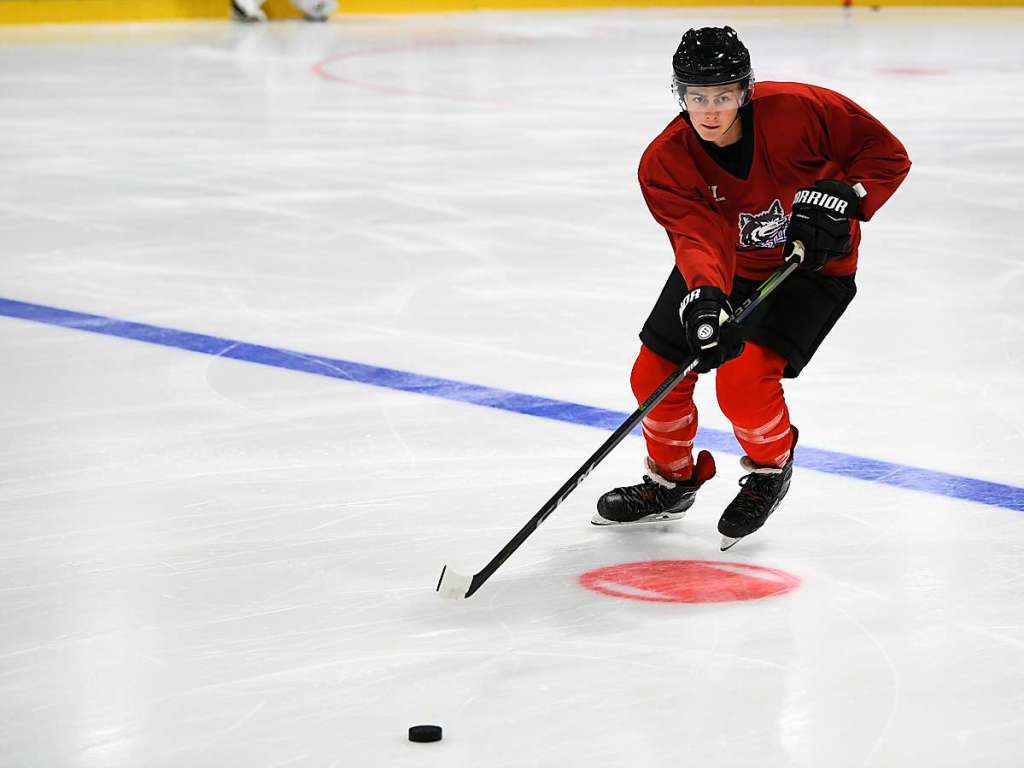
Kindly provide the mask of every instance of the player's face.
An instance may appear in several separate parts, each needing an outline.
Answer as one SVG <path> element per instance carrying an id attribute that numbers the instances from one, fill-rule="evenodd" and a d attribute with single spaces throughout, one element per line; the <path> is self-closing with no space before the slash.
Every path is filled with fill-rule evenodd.
<path id="1" fill-rule="evenodd" d="M 715 142 L 722 140 L 727 132 L 737 124 L 736 116 L 741 105 L 743 91 L 738 83 L 724 86 L 688 86 L 686 90 L 686 105 L 694 128 L 703 140 Z"/>

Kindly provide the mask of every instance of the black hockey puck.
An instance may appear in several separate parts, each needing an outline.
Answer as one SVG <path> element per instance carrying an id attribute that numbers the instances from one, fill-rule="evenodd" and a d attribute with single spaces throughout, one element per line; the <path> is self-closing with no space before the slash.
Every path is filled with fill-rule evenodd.
<path id="1" fill-rule="evenodd" d="M 416 725 L 410 727 L 408 737 L 410 741 L 420 743 L 427 743 L 440 741 L 442 738 L 442 727 L 435 725 Z"/>

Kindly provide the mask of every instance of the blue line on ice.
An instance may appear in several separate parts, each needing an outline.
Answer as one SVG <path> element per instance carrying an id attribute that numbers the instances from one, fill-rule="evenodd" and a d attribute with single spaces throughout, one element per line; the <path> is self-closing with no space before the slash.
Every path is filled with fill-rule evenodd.
<path id="1" fill-rule="evenodd" d="M 392 369 L 172 329 L 0 298 L 0 315 L 297 371 L 492 408 L 612 431 L 624 421 L 627 414 L 579 404 Z M 800 446 L 797 462 L 799 466 L 837 475 L 1020 511 L 1024 511 L 1024 488 L 815 448 Z M 701 444 L 715 450 L 737 454 L 738 447 L 731 433 L 704 428 L 701 432 Z"/>

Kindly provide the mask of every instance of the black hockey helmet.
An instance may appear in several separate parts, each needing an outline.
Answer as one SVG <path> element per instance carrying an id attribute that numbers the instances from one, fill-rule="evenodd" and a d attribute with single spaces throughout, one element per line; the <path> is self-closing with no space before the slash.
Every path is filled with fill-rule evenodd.
<path id="1" fill-rule="evenodd" d="M 685 97 L 687 86 L 709 86 L 739 83 L 743 90 L 742 104 L 748 103 L 753 89 L 754 79 L 749 52 L 731 26 L 690 29 L 684 35 L 673 57 L 673 90 L 683 111 L 687 109 Z"/>

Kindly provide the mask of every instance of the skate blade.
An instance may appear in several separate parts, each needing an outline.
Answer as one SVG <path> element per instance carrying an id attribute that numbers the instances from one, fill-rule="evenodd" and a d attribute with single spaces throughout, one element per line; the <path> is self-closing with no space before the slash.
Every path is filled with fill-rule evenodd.
<path id="1" fill-rule="evenodd" d="M 660 513 L 652 515 L 630 522 L 614 521 L 603 518 L 600 514 L 596 514 L 592 517 L 591 524 L 600 527 L 615 527 L 644 525 L 658 523 L 670 522 L 681 519 L 686 515 L 685 511 L 670 513 Z"/>
<path id="2" fill-rule="evenodd" d="M 720 546 L 720 551 L 727 551 L 737 543 L 745 537 L 740 537 L 734 538 L 723 535 Z"/>

